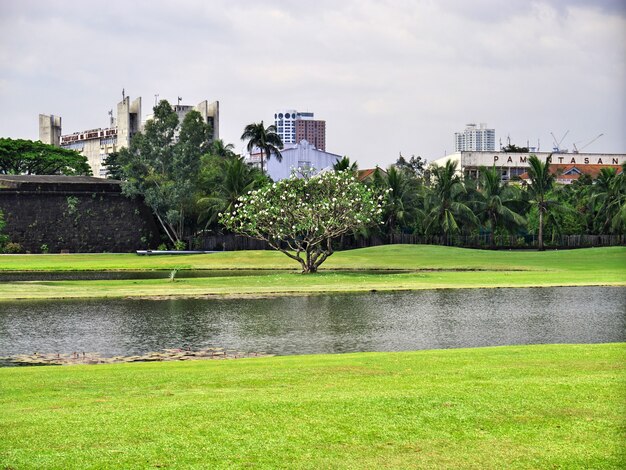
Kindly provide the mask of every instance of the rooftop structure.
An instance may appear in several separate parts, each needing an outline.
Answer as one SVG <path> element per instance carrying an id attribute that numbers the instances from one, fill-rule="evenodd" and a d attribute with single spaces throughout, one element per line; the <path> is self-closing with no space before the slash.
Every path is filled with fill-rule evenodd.
<path id="1" fill-rule="evenodd" d="M 495 167 L 500 170 L 502 180 L 508 180 L 520 178 L 528 171 L 529 166 L 528 159 L 531 155 L 536 155 L 541 161 L 550 161 L 552 167 L 566 171 L 571 177 L 562 179 L 561 183 L 567 183 L 577 179 L 576 174 L 588 173 L 595 176 L 601 167 L 621 167 L 626 161 L 626 154 L 575 153 L 557 153 L 547 152 L 525 153 L 495 152 L 475 152 L 465 151 L 452 153 L 429 164 L 443 166 L 449 160 L 457 162 L 457 170 L 466 176 L 477 177 L 481 166 L 488 167 Z"/>

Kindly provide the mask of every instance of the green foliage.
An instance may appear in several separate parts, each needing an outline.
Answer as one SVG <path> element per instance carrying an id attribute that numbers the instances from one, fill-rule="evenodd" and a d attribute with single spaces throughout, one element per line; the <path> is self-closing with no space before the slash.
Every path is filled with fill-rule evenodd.
<path id="1" fill-rule="evenodd" d="M 433 166 L 431 173 L 434 180 L 434 184 L 427 193 L 424 206 L 424 225 L 426 234 L 433 234 L 442 233 L 447 237 L 452 234 L 459 233 L 464 225 L 469 228 L 473 228 L 479 226 L 479 221 L 465 198 L 467 191 L 465 186 L 457 172 L 457 162 L 447 161 L 444 166 Z"/>
<path id="2" fill-rule="evenodd" d="M 123 192 L 129 196 L 141 196 L 154 213 L 173 245 L 183 239 L 186 226 L 195 222 L 195 199 L 201 163 L 201 155 L 208 150 L 211 131 L 210 126 L 203 122 L 201 115 L 195 111 L 188 112 L 180 127 L 177 115 L 167 101 L 163 100 L 154 108 L 154 118 L 146 123 L 144 131 L 134 136 L 128 149 L 122 149 L 117 158 L 123 178 Z"/>
<path id="3" fill-rule="evenodd" d="M 513 153 L 528 153 L 530 148 L 526 147 L 518 147 L 518 146 L 514 144 L 510 144 L 502 148 L 502 152 Z"/>
<path id="4" fill-rule="evenodd" d="M 79 202 L 80 202 L 78 198 L 74 196 L 69 196 L 66 198 L 67 212 L 70 216 L 76 214 L 78 207 Z"/>
<path id="5" fill-rule="evenodd" d="M 378 172 L 379 178 L 375 179 L 376 184 L 388 192 L 387 201 L 383 213 L 384 227 L 388 235 L 404 231 L 404 228 L 414 228 L 418 222 L 418 218 L 424 215 L 420 209 L 422 194 L 420 194 L 421 184 L 414 172 L 410 171 L 400 170 L 393 166 L 388 169 L 386 173 Z"/>
<path id="6" fill-rule="evenodd" d="M 23 252 L 23 248 L 21 244 L 14 242 L 9 242 L 4 245 L 2 253 L 3 252 L 9 254 L 16 254 L 21 253 Z"/>
<path id="7" fill-rule="evenodd" d="M 494 245 L 494 234 L 499 230 L 508 233 L 514 233 L 525 225 L 526 221 L 522 215 L 525 205 L 522 199 L 519 189 L 502 182 L 498 169 L 481 167 L 479 170 L 480 174 L 479 185 L 475 200 L 476 212 L 484 227 L 489 229 L 491 244 Z"/>
<path id="8" fill-rule="evenodd" d="M 200 221 L 205 223 L 205 229 L 216 224 L 219 213 L 231 213 L 239 197 L 270 182 L 269 179 L 257 169 L 246 164 L 244 158 L 236 156 L 225 157 L 213 154 L 203 156 L 199 185 L 199 189 L 202 194 L 197 201 Z"/>
<path id="9" fill-rule="evenodd" d="M 6 225 L 6 223 L 4 219 L 4 214 L 0 209 L 0 252 L 3 252 L 6 246 L 9 241 L 9 237 L 5 234 L 3 232 Z"/>
<path id="10" fill-rule="evenodd" d="M 208 150 L 208 154 L 224 159 L 227 159 L 236 157 L 234 150 L 234 145 L 230 143 L 226 145 L 222 139 L 217 139 L 212 141 L 210 145 Z"/>
<path id="11" fill-rule="evenodd" d="M 275 125 L 271 125 L 265 128 L 262 120 L 260 123 L 252 123 L 246 126 L 240 139 L 248 141 L 247 148 L 248 152 L 252 152 L 256 148 L 260 150 L 261 154 L 261 172 L 264 172 L 263 160 L 265 155 L 268 161 L 273 154 L 279 162 L 283 159 L 280 151 L 283 147 L 283 143 L 280 137 L 277 133 Z"/>
<path id="12" fill-rule="evenodd" d="M 348 156 L 344 156 L 342 159 L 337 161 L 333 166 L 334 171 L 338 172 L 345 171 L 349 171 L 355 174 L 358 170 L 358 166 L 357 162 L 351 162 Z"/>
<path id="13" fill-rule="evenodd" d="M 19 175 L 23 174 L 36 175 L 65 175 L 69 176 L 84 175 L 88 176 L 92 174 L 87 158 L 75 151 L 57 147 L 40 142 L 20 139 L 0 138 L 0 174 Z"/>
<path id="14" fill-rule="evenodd" d="M 590 200 L 590 207 L 594 218 L 593 223 L 595 230 L 599 233 L 616 233 L 621 234 L 626 233 L 626 164 L 624 164 L 619 175 L 615 168 L 603 168 L 595 182 L 593 194 Z"/>
<path id="15" fill-rule="evenodd" d="M 47 244 L 43 244 L 40 246 L 40 250 L 42 254 L 47 254 L 49 251 L 49 246 Z"/>
<path id="16" fill-rule="evenodd" d="M 420 156 L 415 157 L 413 154 L 408 161 L 401 153 L 395 164 L 395 167 L 400 170 L 410 173 L 414 178 L 420 178 L 424 176 L 425 168 L 427 161 Z"/>
<path id="17" fill-rule="evenodd" d="M 560 203 L 556 199 L 547 197 L 554 184 L 555 178 L 549 169 L 550 163 L 548 158 L 545 163 L 539 160 L 535 155 L 531 155 L 528 159 L 529 167 L 528 173 L 530 181 L 527 187 L 527 192 L 529 196 L 529 203 L 537 208 L 538 216 L 538 246 L 539 250 L 544 250 L 544 239 L 543 235 L 544 223 L 544 218 L 548 215 L 554 214 L 552 210 Z"/>
<path id="18" fill-rule="evenodd" d="M 332 240 L 344 234 L 362 227 L 374 225 L 380 222 L 384 197 L 375 193 L 356 180 L 351 172 L 326 172 L 315 176 L 305 174 L 300 178 L 295 176 L 252 191 L 240 198 L 233 211 L 220 215 L 221 221 L 229 230 L 268 242 L 275 249 L 280 251 L 301 264 L 302 272 L 316 272 L 319 266 L 333 253 Z"/>
<path id="19" fill-rule="evenodd" d="M 113 152 L 108 154 L 103 163 L 103 165 L 106 169 L 107 173 L 107 178 L 110 179 L 120 180 L 124 178 L 124 174 L 123 169 L 119 161 L 119 152 Z"/>

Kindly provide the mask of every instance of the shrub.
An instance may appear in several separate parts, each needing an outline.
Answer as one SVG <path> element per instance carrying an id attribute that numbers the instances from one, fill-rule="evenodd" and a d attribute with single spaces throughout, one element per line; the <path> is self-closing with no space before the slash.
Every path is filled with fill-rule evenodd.
<path id="1" fill-rule="evenodd" d="M 14 242 L 9 242 L 5 244 L 3 251 L 8 254 L 13 254 L 22 253 L 23 251 L 21 244 Z"/>

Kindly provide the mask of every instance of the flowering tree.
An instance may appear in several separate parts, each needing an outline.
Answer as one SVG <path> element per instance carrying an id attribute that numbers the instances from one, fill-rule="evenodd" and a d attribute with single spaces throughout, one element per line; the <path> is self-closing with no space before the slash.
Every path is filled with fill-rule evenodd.
<path id="1" fill-rule="evenodd" d="M 230 230 L 254 238 L 267 241 L 271 247 L 281 252 L 300 263 L 303 273 L 314 273 L 325 260 L 334 253 L 331 240 L 353 230 L 380 223 L 384 196 L 378 195 L 357 180 L 351 172 L 327 172 L 312 176 L 308 171 L 299 178 L 294 175 L 289 178 L 250 192 L 239 200 L 232 212 L 220 214 L 220 221 Z"/>

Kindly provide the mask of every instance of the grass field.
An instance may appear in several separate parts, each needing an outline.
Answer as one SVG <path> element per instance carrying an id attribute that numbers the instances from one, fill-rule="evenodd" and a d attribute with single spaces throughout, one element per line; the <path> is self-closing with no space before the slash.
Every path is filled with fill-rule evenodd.
<path id="1" fill-rule="evenodd" d="M 626 344 L 598 345 L 552 345 L 455 350 L 284 357 L 230 361 L 210 361 L 0 369 L 0 468 L 337 468 L 623 468 L 625 461 Z"/>
<path id="2" fill-rule="evenodd" d="M 14 255 L 0 256 L 0 271 L 22 270 L 45 271 L 86 270 L 219 269 L 277 269 L 276 274 L 238 277 L 225 275 L 220 277 L 183 279 L 172 282 L 164 280 L 84 281 L 44 281 L 0 283 L 0 300 L 50 298 L 237 295 L 280 295 L 325 292 L 451 288 L 605 285 L 626 285 L 626 247 L 598 248 L 563 251 L 530 252 L 473 250 L 448 247 L 416 245 L 389 245 L 334 253 L 317 275 L 299 275 L 296 263 L 279 253 L 271 251 L 226 252 L 204 255 L 174 256 L 137 256 L 133 254 L 71 255 Z M 420 270 L 416 272 L 385 274 L 385 270 Z M 381 270 L 380 273 L 365 273 L 358 270 Z"/>
<path id="3" fill-rule="evenodd" d="M 612 270 L 619 268 L 623 271 L 626 265 L 626 247 L 616 247 L 553 251 L 491 251 L 427 245 L 388 245 L 336 252 L 322 265 L 321 270 L 349 269 L 486 269 L 564 270 L 573 271 L 605 268 Z M 298 271 L 299 265 L 282 254 L 274 251 L 242 251 L 220 252 L 204 255 L 166 256 L 138 256 L 134 254 L 80 254 L 58 255 L 0 255 L 0 271 L 137 270 L 170 269 L 282 269 Z"/>

